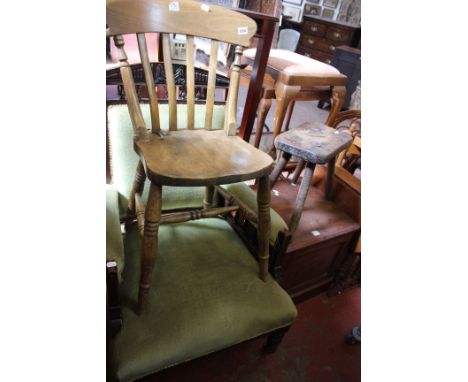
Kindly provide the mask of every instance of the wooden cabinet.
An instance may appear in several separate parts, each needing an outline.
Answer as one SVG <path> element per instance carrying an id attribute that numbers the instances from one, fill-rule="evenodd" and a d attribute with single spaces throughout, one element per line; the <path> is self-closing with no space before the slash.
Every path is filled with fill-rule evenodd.
<path id="1" fill-rule="evenodd" d="M 303 55 L 310 57 L 329 64 L 332 62 L 333 54 L 338 46 L 345 45 L 354 47 L 358 46 L 360 39 L 360 28 L 347 24 L 329 21 L 304 15 L 304 19 L 301 30 L 301 37 L 296 52 Z"/>

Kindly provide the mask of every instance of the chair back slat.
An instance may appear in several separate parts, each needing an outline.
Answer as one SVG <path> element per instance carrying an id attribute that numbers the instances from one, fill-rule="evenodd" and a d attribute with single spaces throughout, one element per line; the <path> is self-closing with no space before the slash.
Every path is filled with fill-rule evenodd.
<path id="1" fill-rule="evenodd" d="M 114 38 L 114 42 L 118 50 L 118 58 L 120 62 L 120 72 L 126 93 L 129 112 L 134 130 L 134 135 L 140 139 L 146 141 L 150 140 L 146 129 L 146 125 L 143 117 L 137 95 L 134 81 L 132 71 L 128 62 L 128 58 L 124 49 L 124 41 L 122 35 L 116 35 Z"/>
<path id="2" fill-rule="evenodd" d="M 186 64 L 186 80 L 187 108 L 187 129 L 194 129 L 194 123 L 195 117 L 194 113 L 195 103 L 195 79 L 194 46 L 194 36 L 186 36 L 186 53 L 187 57 Z"/>
<path id="3" fill-rule="evenodd" d="M 160 134 L 160 130 L 166 128 L 166 117 L 168 117 L 168 129 L 175 132 L 178 127 L 178 111 L 183 114 L 185 105 L 177 105 L 177 92 L 176 83 L 186 86 L 187 103 L 186 108 L 187 118 L 180 122 L 181 129 L 185 124 L 188 129 L 203 128 L 210 130 L 218 127 L 216 121 L 224 109 L 224 128 L 227 134 L 235 136 L 237 128 L 237 95 L 239 88 L 241 46 L 248 46 L 256 30 L 256 23 L 248 17 L 228 9 L 210 4 L 187 0 L 108 0 L 106 14 L 107 36 L 113 36 L 119 53 L 120 69 L 129 110 L 135 134 L 138 138 L 148 141 L 151 135 L 147 129 L 139 103 L 138 92 L 127 57 L 123 49 L 123 34 L 136 34 L 145 81 L 142 77 L 137 82 L 139 86 L 144 82 L 148 92 L 152 130 L 152 134 Z M 235 59 L 231 71 L 228 99 L 225 108 L 220 108 L 215 105 L 217 77 L 217 68 L 219 41 L 237 46 Z M 199 48 L 197 37 L 211 40 L 205 105 L 204 109 L 196 99 L 196 85 L 197 73 L 195 52 L 205 52 L 205 47 L 202 42 Z M 164 62 L 165 81 L 167 89 L 168 105 L 161 105 L 155 83 L 161 84 L 161 67 L 150 64 L 146 33 L 158 33 L 161 37 L 162 58 Z M 186 70 L 181 72 L 179 66 L 173 67 L 171 40 L 173 34 L 186 35 Z M 181 78 L 185 73 L 185 83 Z M 203 111 L 205 115 L 198 114 Z"/>
<path id="4" fill-rule="evenodd" d="M 170 42 L 170 38 L 169 34 L 164 33 L 162 39 L 163 37 L 163 54 L 166 83 L 168 95 L 169 115 L 169 130 L 173 131 L 177 130 L 177 108 L 176 89 L 175 85 L 173 68 L 171 55 Z"/>
<path id="5" fill-rule="evenodd" d="M 145 33 L 138 33 L 137 36 L 138 43 L 141 60 L 144 71 L 145 79 L 149 97 L 150 103 L 150 108 L 152 129 L 152 133 L 158 134 L 160 131 L 160 124 L 158 102 L 153 75 L 150 64 L 146 40 Z"/>
<path id="6" fill-rule="evenodd" d="M 235 57 L 231 69 L 230 83 L 228 96 L 228 100 L 226 105 L 225 116 L 225 122 L 224 129 L 227 135 L 234 136 L 237 132 L 237 106 L 239 86 L 240 76 L 241 57 L 242 55 L 243 49 L 241 46 L 237 46 L 235 50 Z"/>
<path id="7" fill-rule="evenodd" d="M 209 66 L 208 75 L 208 82 L 207 89 L 206 104 L 205 125 L 205 129 L 211 130 L 212 126 L 212 122 L 214 103 L 215 99 L 216 77 L 217 60 L 218 46 L 218 41 L 215 40 L 211 40 L 211 45 Z"/>

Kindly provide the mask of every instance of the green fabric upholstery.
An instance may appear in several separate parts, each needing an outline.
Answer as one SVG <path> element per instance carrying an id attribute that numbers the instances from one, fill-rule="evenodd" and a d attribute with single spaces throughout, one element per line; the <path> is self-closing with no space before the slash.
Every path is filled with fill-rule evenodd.
<path id="1" fill-rule="evenodd" d="M 110 105 L 108 109 L 108 126 L 110 150 L 111 154 L 112 182 L 121 195 L 120 199 L 121 211 L 125 212 L 132 186 L 138 159 L 133 147 L 133 130 L 127 105 Z M 179 188 L 166 186 L 163 189 L 163 210 L 199 207 L 203 205 L 204 187 Z M 224 105 L 215 105 L 213 113 L 213 129 L 223 128 L 224 120 Z M 168 104 L 159 104 L 159 111 L 162 130 L 168 130 Z M 195 126 L 204 126 L 205 105 L 195 105 Z M 185 128 L 187 117 L 187 107 L 183 104 L 178 104 L 178 128 Z M 149 104 L 141 104 L 143 116 L 148 127 L 151 126 Z M 142 199 L 146 203 L 149 191 L 149 181 L 146 181 Z"/>
<path id="2" fill-rule="evenodd" d="M 124 268 L 124 252 L 120 222 L 118 192 L 110 185 L 106 185 L 106 261 L 115 261 L 117 264 L 118 276 L 120 282 L 121 280 L 121 275 Z"/>
<path id="3" fill-rule="evenodd" d="M 296 308 L 287 294 L 269 274 L 265 283 L 258 278 L 258 264 L 226 221 L 219 219 L 205 219 L 178 224 L 161 226 L 159 230 L 159 251 L 155 266 L 147 310 L 139 317 L 134 312 L 138 292 L 140 241 L 135 224 L 124 237 L 126 265 L 121 286 L 121 294 L 123 325 L 113 344 L 113 361 L 118 380 L 129 381 L 173 365 L 211 353 L 291 324 L 297 315 Z"/>
<path id="4" fill-rule="evenodd" d="M 251 209 L 256 212 L 258 211 L 257 202 L 257 197 L 256 192 L 244 183 L 235 183 L 228 185 L 223 185 L 222 187 L 240 199 Z M 270 245 L 274 245 L 278 235 L 280 231 L 288 230 L 288 226 L 282 218 L 274 209 L 270 208 L 271 229 L 270 232 Z"/>

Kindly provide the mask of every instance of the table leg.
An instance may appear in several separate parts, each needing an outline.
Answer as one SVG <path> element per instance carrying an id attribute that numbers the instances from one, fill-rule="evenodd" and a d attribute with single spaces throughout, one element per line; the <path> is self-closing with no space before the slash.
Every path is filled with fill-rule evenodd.
<path id="1" fill-rule="evenodd" d="M 307 162 L 303 177 L 298 194 L 296 199 L 294 211 L 289 225 L 289 230 L 291 234 L 294 234 L 298 226 L 300 220 L 310 184 L 315 167 L 315 164 Z"/>
<path id="2" fill-rule="evenodd" d="M 301 87 L 297 86 L 287 85 L 279 81 L 278 81 L 275 86 L 276 105 L 275 112 L 274 122 L 273 141 L 271 146 L 269 152 L 274 155 L 275 150 L 274 143 L 273 143 L 276 136 L 280 134 L 283 123 L 285 116 L 287 110 L 289 105 L 295 98 L 300 91 Z"/>
<path id="3" fill-rule="evenodd" d="M 266 117 L 270 109 L 272 104 L 272 100 L 267 98 L 262 98 L 259 105 L 257 119 L 256 131 L 255 138 L 254 147 L 259 148 L 263 130 L 264 125 Z"/>

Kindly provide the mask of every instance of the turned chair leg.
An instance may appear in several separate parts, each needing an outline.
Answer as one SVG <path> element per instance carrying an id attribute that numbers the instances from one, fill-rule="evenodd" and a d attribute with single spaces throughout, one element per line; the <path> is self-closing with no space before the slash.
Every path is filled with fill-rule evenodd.
<path id="1" fill-rule="evenodd" d="M 268 335 L 266 344 L 262 347 L 262 352 L 266 354 L 270 354 L 275 353 L 278 347 L 282 341 L 285 335 L 288 331 L 290 329 L 290 325 L 286 327 L 282 328 L 276 330 Z"/>
<path id="2" fill-rule="evenodd" d="M 268 176 L 265 176 L 258 179 L 257 203 L 258 205 L 258 243 L 259 275 L 264 282 L 268 274 L 269 262 L 269 238 L 271 221 L 270 223 L 270 184 Z"/>
<path id="3" fill-rule="evenodd" d="M 142 194 L 144 187 L 144 185 L 146 178 L 144 167 L 141 161 L 139 161 L 137 166 L 134 180 L 130 196 L 128 201 L 127 218 L 134 217 L 136 213 L 135 210 L 135 194 Z"/>
<path id="4" fill-rule="evenodd" d="M 153 270 L 157 254 L 158 244 L 158 230 L 161 217 L 162 197 L 162 186 L 160 185 L 151 184 L 148 201 L 146 208 L 143 243 L 143 251 L 141 259 L 140 283 L 138 301 L 137 313 L 141 314 L 147 304 L 149 292 L 151 286 Z"/>
<path id="5" fill-rule="evenodd" d="M 304 159 L 299 159 L 294 172 L 291 179 L 291 184 L 295 185 L 296 184 L 297 184 L 298 179 L 303 170 L 305 166 L 305 162 Z"/>
<path id="6" fill-rule="evenodd" d="M 203 205 L 204 209 L 206 209 L 211 208 L 213 204 L 214 190 L 214 186 L 206 186 L 205 189 L 205 197 L 204 195 Z"/>
<path id="7" fill-rule="evenodd" d="M 259 148 L 262 135 L 263 131 L 264 124 L 268 113 L 270 109 L 272 104 L 272 100 L 268 98 L 262 98 L 259 104 L 256 128 L 254 147 Z"/>
<path id="8" fill-rule="evenodd" d="M 286 165 L 291 157 L 291 154 L 284 152 L 283 151 L 279 160 L 274 169 L 270 175 L 269 179 L 270 181 L 270 187 L 273 187 L 279 177 L 279 176 L 284 169 Z"/>
<path id="9" fill-rule="evenodd" d="M 315 164 L 307 162 L 304 174 L 296 200 L 294 210 L 289 227 L 289 231 L 293 234 L 296 230 L 299 224 L 303 210 L 309 187 L 313 174 L 315 168 Z"/>

